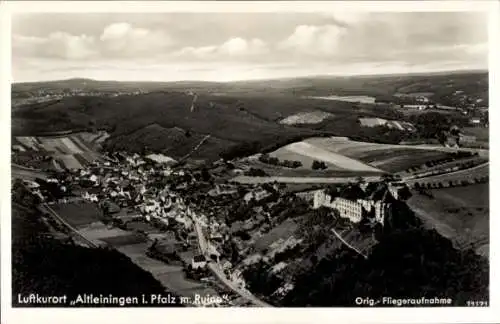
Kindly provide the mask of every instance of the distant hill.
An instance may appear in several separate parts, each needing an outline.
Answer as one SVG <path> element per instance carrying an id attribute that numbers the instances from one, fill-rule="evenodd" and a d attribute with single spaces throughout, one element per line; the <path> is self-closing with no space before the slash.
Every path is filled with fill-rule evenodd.
<path id="1" fill-rule="evenodd" d="M 126 149 L 130 151 L 141 151 L 145 146 L 156 151 L 161 151 L 175 158 L 183 156 L 204 136 L 210 134 L 210 138 L 199 151 L 200 157 L 214 158 L 224 151 L 237 144 L 252 142 L 258 142 L 264 145 L 296 138 L 318 135 L 320 131 L 284 126 L 251 113 L 238 109 L 238 101 L 216 96 L 199 96 L 193 111 L 190 110 L 192 96 L 179 92 L 153 92 L 149 94 L 112 97 L 69 97 L 48 103 L 34 104 L 19 108 L 12 112 L 13 135 L 34 135 L 51 131 L 61 131 L 71 129 L 106 129 L 112 136 L 104 143 L 108 149 Z"/>
<path id="2" fill-rule="evenodd" d="M 212 135 L 195 155 L 196 158 L 217 158 L 221 153 L 238 148 L 226 156 L 245 153 L 252 154 L 267 147 L 283 144 L 306 137 L 329 134 L 343 136 L 358 132 L 357 128 L 346 134 L 343 125 L 345 120 L 356 120 L 358 115 L 400 120 L 403 116 L 399 111 L 367 104 L 328 100 L 304 99 L 309 96 L 344 95 L 355 95 L 397 100 L 401 94 L 412 96 L 425 92 L 430 100 L 452 106 L 457 101 L 456 91 L 482 100 L 481 105 L 488 105 L 488 73 L 475 71 L 440 74 L 336 77 L 315 77 L 288 79 L 232 82 L 225 83 L 188 81 L 178 82 L 125 82 L 78 79 L 33 83 L 17 83 L 12 86 L 12 96 L 36 96 L 36 92 L 41 89 L 45 91 L 78 89 L 89 92 L 134 92 L 139 90 L 147 93 L 115 96 L 81 96 L 65 97 L 61 99 L 17 106 L 12 109 L 12 133 L 16 135 L 34 135 L 55 131 L 104 129 L 112 135 L 104 145 L 109 149 L 126 149 L 132 151 L 141 151 L 146 146 L 152 150 L 161 151 L 175 158 L 181 157 L 206 135 Z M 302 126 L 282 125 L 280 121 L 291 115 L 318 111 L 333 114 L 335 119 L 328 118 L 318 125 Z M 191 91 L 199 94 L 191 112 L 192 97 Z"/>
<path id="3" fill-rule="evenodd" d="M 461 89 L 471 94 L 488 92 L 488 71 L 452 71 L 446 72 L 403 74 L 345 76 L 318 76 L 291 78 L 259 80 L 227 82 L 181 81 L 173 82 L 150 82 L 140 81 L 136 82 L 102 81 L 87 79 L 74 79 L 26 83 L 13 83 L 12 88 L 13 96 L 23 92 L 35 91 L 42 88 L 48 90 L 75 89 L 75 88 L 90 91 L 131 91 L 138 90 L 149 91 L 184 90 L 188 89 L 205 93 L 244 94 L 285 94 L 308 95 L 327 95 L 331 94 L 342 95 L 393 95 L 405 87 L 416 85 L 414 92 L 433 92 L 438 94 Z"/>

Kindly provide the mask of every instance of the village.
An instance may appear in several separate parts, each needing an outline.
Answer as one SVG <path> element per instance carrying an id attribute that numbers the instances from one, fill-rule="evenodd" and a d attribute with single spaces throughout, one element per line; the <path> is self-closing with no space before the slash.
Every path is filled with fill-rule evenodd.
<path id="1" fill-rule="evenodd" d="M 216 162 L 212 168 L 191 169 L 175 167 L 172 160 L 160 154 L 151 154 L 144 156 L 119 152 L 102 161 L 97 160 L 83 169 L 58 173 L 52 178 L 31 181 L 25 180 L 24 184 L 38 196 L 39 200 L 71 223 L 71 218 L 86 217 L 84 213 L 99 213 L 98 219 L 112 228 L 136 232 L 147 238 L 148 248 L 143 251 L 144 255 L 170 265 L 181 265 L 187 279 L 206 282 L 214 280 L 214 276 L 241 299 L 238 303 L 258 300 L 247 289 L 243 273 L 246 268 L 263 259 L 272 264 L 276 255 L 297 245 L 300 241 L 292 236 L 272 242 L 264 255 L 257 253 L 253 244 L 281 223 L 284 209 L 290 213 L 297 209 L 310 209 L 327 208 L 337 211 L 341 217 L 355 224 L 364 220 L 373 225 L 383 226 L 390 211 L 390 199 L 403 199 L 406 185 L 400 181 L 389 181 L 382 193 L 367 199 L 351 196 L 346 199 L 326 188 L 296 193 L 287 192 L 285 184 L 274 183 L 254 184 L 239 184 L 222 175 L 227 171 L 223 161 Z M 112 245 L 85 228 L 78 231 L 98 246 Z M 380 183 L 360 183 L 360 187 L 380 187 Z M 291 284 L 287 285 L 280 290 L 291 289 Z M 241 170 L 230 170 L 235 174 Z"/>

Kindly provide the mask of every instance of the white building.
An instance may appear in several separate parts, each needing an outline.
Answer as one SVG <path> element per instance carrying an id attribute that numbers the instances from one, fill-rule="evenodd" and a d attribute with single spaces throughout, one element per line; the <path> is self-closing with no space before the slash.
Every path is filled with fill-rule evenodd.
<path id="1" fill-rule="evenodd" d="M 393 197 L 397 200 L 401 199 L 400 195 L 401 191 L 407 186 L 404 183 L 400 182 L 393 182 L 395 183 L 390 183 L 388 186 L 389 191 Z"/>
<path id="2" fill-rule="evenodd" d="M 95 185 L 98 184 L 99 180 L 98 182 L 99 178 L 94 174 L 92 174 L 89 178 L 89 180 L 95 184 Z"/>
<path id="3" fill-rule="evenodd" d="M 373 211 L 374 213 L 375 220 L 383 225 L 386 216 L 389 210 L 389 204 L 379 201 L 359 199 L 355 201 L 337 197 L 332 200 L 330 195 L 326 194 L 324 190 L 317 190 L 314 197 L 313 208 L 317 209 L 323 206 L 329 208 L 336 209 L 339 213 L 341 217 L 350 219 L 352 222 L 357 223 L 361 221 L 364 213 Z"/>
<path id="4" fill-rule="evenodd" d="M 324 190 L 318 190 L 315 194 L 314 198 L 313 207 L 315 209 L 322 207 L 322 206 L 338 210 L 341 217 L 345 218 L 349 218 L 352 222 L 356 223 L 361 221 L 362 217 L 363 209 L 363 205 L 357 201 L 353 201 L 342 198 L 337 197 L 332 200 L 330 195 L 326 194 Z"/>
<path id="5" fill-rule="evenodd" d="M 358 199 L 357 202 L 361 204 L 365 210 L 369 212 L 373 210 L 374 214 L 375 220 L 383 225 L 384 223 L 385 217 L 387 214 L 389 209 L 389 205 L 380 201 L 366 200 L 362 199 Z"/>
<path id="6" fill-rule="evenodd" d="M 269 196 L 271 194 L 265 190 L 261 190 L 249 192 L 244 196 L 244 200 L 248 203 L 252 198 L 256 200 L 257 201 L 259 201 Z"/>
<path id="7" fill-rule="evenodd" d="M 193 257 L 192 262 L 191 264 L 193 269 L 201 269 L 205 267 L 206 267 L 207 263 L 205 256 L 201 255 L 197 255 Z"/>
<path id="8" fill-rule="evenodd" d="M 93 202 L 98 202 L 99 200 L 95 194 L 90 194 L 87 192 L 85 192 L 82 196 L 82 198 L 88 201 Z"/>

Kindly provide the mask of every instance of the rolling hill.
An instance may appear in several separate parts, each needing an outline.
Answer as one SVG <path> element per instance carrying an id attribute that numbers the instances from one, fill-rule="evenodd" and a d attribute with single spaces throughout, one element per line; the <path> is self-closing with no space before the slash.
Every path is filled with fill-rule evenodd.
<path id="1" fill-rule="evenodd" d="M 358 140 L 395 143 L 402 138 L 402 133 L 393 131 L 389 133 L 381 129 L 366 129 L 358 126 L 357 117 L 378 117 L 397 120 L 405 118 L 400 111 L 377 105 L 305 98 L 305 96 L 350 95 L 393 97 L 397 94 L 429 93 L 432 99 L 450 101 L 450 95 L 460 89 L 469 95 L 484 98 L 487 105 L 488 74 L 484 72 L 459 72 L 442 74 L 341 77 L 314 77 L 289 79 L 231 82 L 227 83 L 187 81 L 183 82 L 124 82 L 81 79 L 33 83 L 17 83 L 12 85 L 12 97 L 35 96 L 38 90 L 61 92 L 77 89 L 98 95 L 64 97 L 54 100 L 18 106 L 12 109 L 12 133 L 16 136 L 30 136 L 63 131 L 74 131 L 105 130 L 111 135 L 104 143 L 104 148 L 134 151 L 143 150 L 145 145 L 152 150 L 164 152 L 175 158 L 181 157 L 205 136 L 210 135 L 210 139 L 196 153 L 195 158 L 213 159 L 223 154 L 229 157 L 254 154 L 259 151 L 274 149 L 306 137 L 330 135 L 353 137 Z M 306 125 L 287 125 L 280 122 L 290 116 L 310 113 L 331 116 L 316 124 Z M 194 110 L 190 109 L 193 99 L 190 90 L 198 94 Z M 122 92 L 119 96 L 102 96 L 111 93 Z M 140 90 L 139 94 L 122 94 Z"/>
<path id="2" fill-rule="evenodd" d="M 194 110 L 190 111 L 192 96 L 179 92 L 152 92 L 147 94 L 112 97 L 70 97 L 48 103 L 33 104 L 12 111 L 13 135 L 36 135 L 53 131 L 100 129 L 107 130 L 111 135 L 104 144 L 104 148 L 125 149 L 132 151 L 141 151 L 145 146 L 156 151 L 160 151 L 177 158 L 185 154 L 206 135 L 212 135 L 198 153 L 199 157 L 211 159 L 235 145 L 249 142 L 258 143 L 262 146 L 298 138 L 319 135 L 321 131 L 290 127 L 267 120 L 237 108 L 235 103 L 228 102 L 228 98 L 203 95 L 198 98 Z"/>

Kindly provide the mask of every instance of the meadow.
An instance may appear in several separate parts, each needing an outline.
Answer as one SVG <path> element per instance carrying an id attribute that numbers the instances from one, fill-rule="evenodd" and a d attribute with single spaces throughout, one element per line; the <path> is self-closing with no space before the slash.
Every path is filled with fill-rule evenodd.
<path id="1" fill-rule="evenodd" d="M 340 154 L 333 152 L 322 147 L 311 144 L 306 141 L 298 142 L 287 145 L 270 154 L 272 156 L 276 157 L 281 160 L 287 159 L 292 160 L 297 160 L 302 162 L 303 166 L 310 168 L 314 160 L 323 161 L 331 168 L 338 170 L 361 171 L 367 171 L 380 172 L 380 170 Z"/>
<path id="2" fill-rule="evenodd" d="M 360 142 L 338 137 L 330 137 L 328 138 L 311 138 L 304 141 L 326 150 L 333 152 L 350 159 L 360 161 L 359 163 L 363 163 L 370 166 L 374 169 L 378 169 L 387 172 L 397 172 L 405 170 L 410 167 L 422 165 L 429 160 L 443 158 L 449 154 L 438 150 L 428 150 L 406 146 Z"/>
<path id="3" fill-rule="evenodd" d="M 91 142 L 97 139 L 107 136 L 101 133 L 97 133 L 92 136 L 91 133 L 75 133 L 62 136 L 18 136 L 13 138 L 13 142 L 20 146 L 27 151 L 44 152 L 68 169 L 79 169 L 89 164 L 95 160 L 100 158 L 100 155 L 94 151 L 98 148 Z"/>
<path id="4" fill-rule="evenodd" d="M 423 221 L 428 226 L 436 229 L 444 236 L 452 240 L 458 248 L 467 248 L 472 247 L 481 253 L 488 252 L 485 248 L 489 243 L 489 183 L 442 189 L 436 189 L 431 191 L 434 198 L 430 198 L 424 195 L 415 194 L 408 200 L 408 204 Z"/>
<path id="5" fill-rule="evenodd" d="M 58 203 L 50 207 L 56 212 L 71 225 L 77 228 L 88 225 L 95 222 L 100 221 L 102 214 L 97 205 L 93 203 L 81 202 L 77 202 L 73 203 Z"/>

